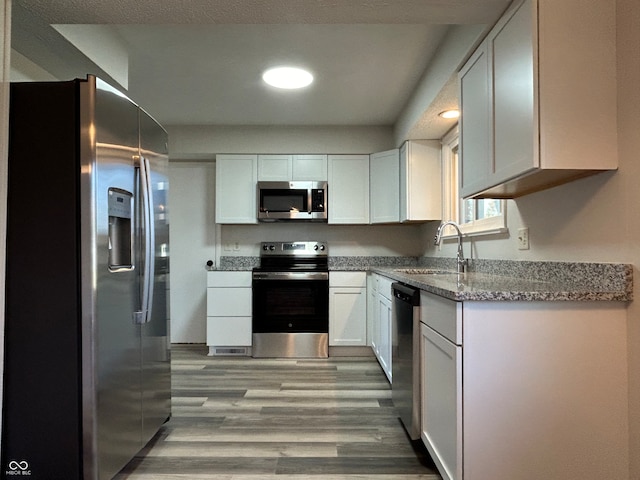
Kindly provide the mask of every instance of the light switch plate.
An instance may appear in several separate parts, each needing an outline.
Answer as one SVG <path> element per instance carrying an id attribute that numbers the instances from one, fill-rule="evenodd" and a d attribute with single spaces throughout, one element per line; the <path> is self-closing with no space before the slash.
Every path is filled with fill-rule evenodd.
<path id="1" fill-rule="evenodd" d="M 528 227 L 518 228 L 518 233 L 517 237 L 518 241 L 518 249 L 521 250 L 527 250 L 530 248 L 529 241 L 529 231 Z"/>

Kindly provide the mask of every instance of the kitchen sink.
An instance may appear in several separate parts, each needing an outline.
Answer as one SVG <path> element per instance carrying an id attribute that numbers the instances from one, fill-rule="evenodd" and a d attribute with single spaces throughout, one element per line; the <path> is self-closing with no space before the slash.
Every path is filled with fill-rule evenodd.
<path id="1" fill-rule="evenodd" d="M 457 272 L 453 270 L 449 270 L 432 268 L 402 268 L 398 269 L 394 269 L 395 272 L 407 274 L 422 275 L 439 275 L 452 274 L 456 274 Z"/>

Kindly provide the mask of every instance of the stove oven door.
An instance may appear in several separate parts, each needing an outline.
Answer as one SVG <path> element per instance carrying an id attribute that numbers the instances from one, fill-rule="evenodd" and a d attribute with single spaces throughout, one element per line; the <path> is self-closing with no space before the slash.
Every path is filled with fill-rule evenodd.
<path id="1" fill-rule="evenodd" d="M 262 278 L 253 278 L 253 333 L 328 333 L 328 279 L 307 279 L 303 276 L 297 278 L 291 275 L 283 275 L 281 279 L 271 273 Z"/>
<path id="2" fill-rule="evenodd" d="M 310 275 L 285 273 L 258 274 L 254 272 L 253 285 L 253 320 L 252 324 L 253 340 L 253 356 L 286 357 L 327 356 L 328 328 L 328 273 Z"/>

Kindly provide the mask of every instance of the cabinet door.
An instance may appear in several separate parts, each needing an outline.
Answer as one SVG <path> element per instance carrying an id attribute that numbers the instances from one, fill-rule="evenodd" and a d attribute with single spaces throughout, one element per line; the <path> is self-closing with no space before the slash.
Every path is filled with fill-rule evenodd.
<path id="1" fill-rule="evenodd" d="M 379 339 L 379 353 L 378 360 L 385 374 L 391 383 L 392 381 L 392 301 L 381 295 L 378 295 L 378 315 Z"/>
<path id="2" fill-rule="evenodd" d="M 377 356 L 378 337 L 378 329 L 377 324 L 378 320 L 377 311 L 377 274 L 369 274 L 367 277 L 367 329 L 368 345 L 370 345 L 375 355 Z"/>
<path id="3" fill-rule="evenodd" d="M 257 223 L 256 189 L 257 177 L 257 155 L 216 155 L 216 223 L 227 224 Z"/>
<path id="4" fill-rule="evenodd" d="M 328 207 L 329 212 L 328 224 L 369 224 L 369 155 L 329 155 L 328 160 L 328 171 L 329 175 L 328 186 Z"/>
<path id="5" fill-rule="evenodd" d="M 258 155 L 258 181 L 288 181 L 292 180 L 292 155 Z"/>
<path id="6" fill-rule="evenodd" d="M 366 346 L 366 288 L 340 287 L 330 287 L 329 292 L 329 307 L 330 311 L 329 320 L 329 346 Z"/>
<path id="7" fill-rule="evenodd" d="M 462 347 L 455 345 L 424 324 L 421 324 L 422 402 L 422 428 L 421 437 L 435 462 L 439 472 L 445 480 L 462 480 Z"/>
<path id="8" fill-rule="evenodd" d="M 223 316 L 232 317 L 251 316 L 252 298 L 252 288 L 207 288 L 207 316 Z"/>
<path id="9" fill-rule="evenodd" d="M 207 345 L 216 347 L 233 346 L 252 346 L 252 318 L 250 317 L 207 317 L 207 330 L 206 335 L 207 341 Z"/>
<path id="10" fill-rule="evenodd" d="M 493 91 L 494 155 L 494 167 L 493 178 L 490 183 L 494 185 L 531 170 L 539 166 L 539 158 L 537 149 L 533 143 L 538 141 L 537 128 L 534 122 L 534 113 L 536 108 L 534 104 L 534 59 L 532 6 L 530 1 L 525 1 L 520 7 L 513 11 L 513 15 L 503 19 L 502 28 L 497 28 L 492 36 L 488 37 L 489 49 L 492 53 Z"/>
<path id="11" fill-rule="evenodd" d="M 293 155 L 293 181 L 326 181 L 328 177 L 327 155 L 321 154 L 311 154 L 307 155 Z"/>
<path id="12" fill-rule="evenodd" d="M 489 57 L 486 40 L 472 56 L 460 72 L 459 79 L 461 113 L 460 122 L 460 138 L 459 167 L 460 195 L 464 197 L 474 194 L 486 188 L 490 182 L 490 178 L 493 172 L 492 147 L 490 140 L 493 131 L 492 124 L 493 120 L 490 107 L 492 92 L 490 84 Z"/>
<path id="13" fill-rule="evenodd" d="M 442 214 L 441 142 L 436 140 L 426 140 L 422 141 L 409 141 L 404 143 L 400 152 L 400 222 L 423 222 L 431 220 L 441 220 Z"/>
<path id="14" fill-rule="evenodd" d="M 375 153 L 370 156 L 370 205 L 371 223 L 396 223 L 400 221 L 400 178 L 399 149 L 394 149 L 388 151 Z"/>

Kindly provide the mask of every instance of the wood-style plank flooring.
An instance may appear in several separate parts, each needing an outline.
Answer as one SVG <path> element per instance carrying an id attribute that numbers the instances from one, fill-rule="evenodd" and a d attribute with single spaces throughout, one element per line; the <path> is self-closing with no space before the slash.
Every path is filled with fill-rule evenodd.
<path id="1" fill-rule="evenodd" d="M 441 480 L 429 456 L 418 442 L 411 443 L 400 423 L 392 403 L 389 385 L 374 357 L 332 357 L 328 359 L 256 359 L 245 357 L 208 357 L 203 346 L 174 346 L 172 352 L 172 417 L 145 449 L 116 476 L 115 480 L 173 480 L 184 479 L 249 480 L 268 479 L 291 480 L 319 479 L 326 480 L 351 480 L 372 478 L 379 480 Z"/>

